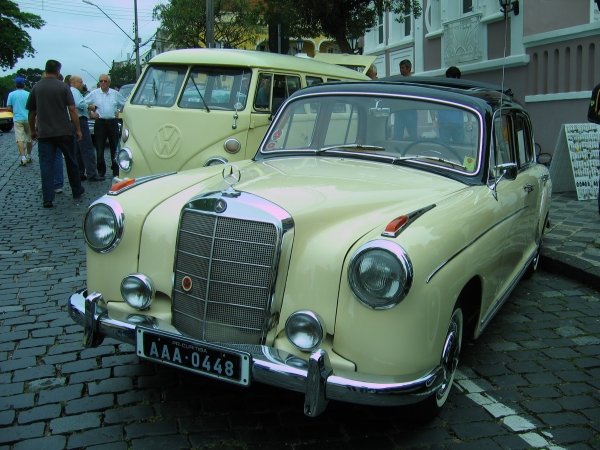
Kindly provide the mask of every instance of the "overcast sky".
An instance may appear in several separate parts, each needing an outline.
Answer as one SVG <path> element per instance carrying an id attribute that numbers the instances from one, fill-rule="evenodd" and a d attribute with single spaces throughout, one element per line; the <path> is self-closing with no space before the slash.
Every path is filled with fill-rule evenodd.
<path id="1" fill-rule="evenodd" d="M 94 87 L 100 73 L 107 73 L 113 60 L 121 61 L 131 57 L 135 65 L 135 58 L 133 42 L 134 32 L 134 0 L 91 0 L 107 14 L 129 35 L 131 39 L 103 14 L 99 9 L 80 0 L 13 0 L 18 4 L 21 11 L 38 14 L 46 23 L 40 30 L 26 29 L 32 40 L 32 45 L 36 51 L 35 56 L 20 59 L 12 70 L 5 71 L 2 75 L 13 73 L 22 68 L 44 68 L 47 59 L 56 59 L 62 63 L 61 74 L 80 74 L 89 88 Z M 137 0 L 138 20 L 138 27 L 142 45 L 152 38 L 160 22 L 152 20 L 152 10 L 158 3 L 168 3 L 167 0 Z M 140 48 L 140 54 L 149 49 L 152 42 Z M 87 45 L 91 50 L 82 46 Z"/>

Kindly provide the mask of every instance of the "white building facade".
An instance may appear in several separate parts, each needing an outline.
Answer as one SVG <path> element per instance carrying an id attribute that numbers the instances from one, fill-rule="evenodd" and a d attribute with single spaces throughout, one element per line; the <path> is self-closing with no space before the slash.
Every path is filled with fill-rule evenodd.
<path id="1" fill-rule="evenodd" d="M 375 55 L 379 77 L 399 74 L 399 63 L 406 58 L 412 62 L 414 75 L 443 76 L 449 66 L 459 66 L 463 78 L 489 82 L 511 88 L 517 99 L 524 103 L 532 116 L 537 141 L 545 152 L 552 153 L 562 123 L 586 123 L 587 105 L 593 86 L 600 82 L 600 12 L 596 0 L 523 0 L 510 2 L 512 9 L 505 17 L 498 0 L 422 0 L 423 14 L 415 19 L 409 15 L 401 22 L 393 12 L 381 15 L 376 26 L 364 35 L 363 54 Z"/>

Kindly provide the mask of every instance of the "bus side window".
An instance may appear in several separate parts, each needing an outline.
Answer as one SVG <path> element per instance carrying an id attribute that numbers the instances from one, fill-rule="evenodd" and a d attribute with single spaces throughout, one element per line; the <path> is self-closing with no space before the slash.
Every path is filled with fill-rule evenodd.
<path id="1" fill-rule="evenodd" d="M 306 76 L 306 85 L 307 87 L 310 86 L 323 83 L 323 79 L 321 77 L 313 76 Z"/>
<path id="2" fill-rule="evenodd" d="M 255 108 L 261 110 L 268 110 L 270 107 L 270 103 L 272 80 L 272 74 L 260 74 L 259 78 L 257 91 L 254 104 Z"/>
<path id="3" fill-rule="evenodd" d="M 273 114 L 278 110 L 283 101 L 289 97 L 292 93 L 301 88 L 300 76 L 284 75 L 275 75 L 274 80 L 272 110 Z"/>

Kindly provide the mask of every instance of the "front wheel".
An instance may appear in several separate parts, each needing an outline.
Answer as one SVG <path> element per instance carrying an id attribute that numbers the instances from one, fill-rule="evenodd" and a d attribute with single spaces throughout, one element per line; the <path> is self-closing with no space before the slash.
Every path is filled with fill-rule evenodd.
<path id="1" fill-rule="evenodd" d="M 461 307 L 456 307 L 451 317 L 441 356 L 442 382 L 437 392 L 419 404 L 415 405 L 416 413 L 419 420 L 428 421 L 436 417 L 448 399 L 458 366 L 460 353 L 462 345 L 464 322 L 463 313 Z"/>

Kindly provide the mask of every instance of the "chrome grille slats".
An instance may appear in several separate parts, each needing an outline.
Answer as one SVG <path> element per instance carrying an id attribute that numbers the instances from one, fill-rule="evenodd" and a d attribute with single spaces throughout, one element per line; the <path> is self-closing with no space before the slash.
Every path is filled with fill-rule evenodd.
<path id="1" fill-rule="evenodd" d="M 269 317 L 281 240 L 281 225 L 277 221 L 247 220 L 188 206 L 182 213 L 177 245 L 173 294 L 173 324 L 183 333 L 205 341 L 245 344 L 259 344 L 263 342 Z M 192 287 L 187 291 L 183 289 L 183 277 L 190 277 Z"/>

